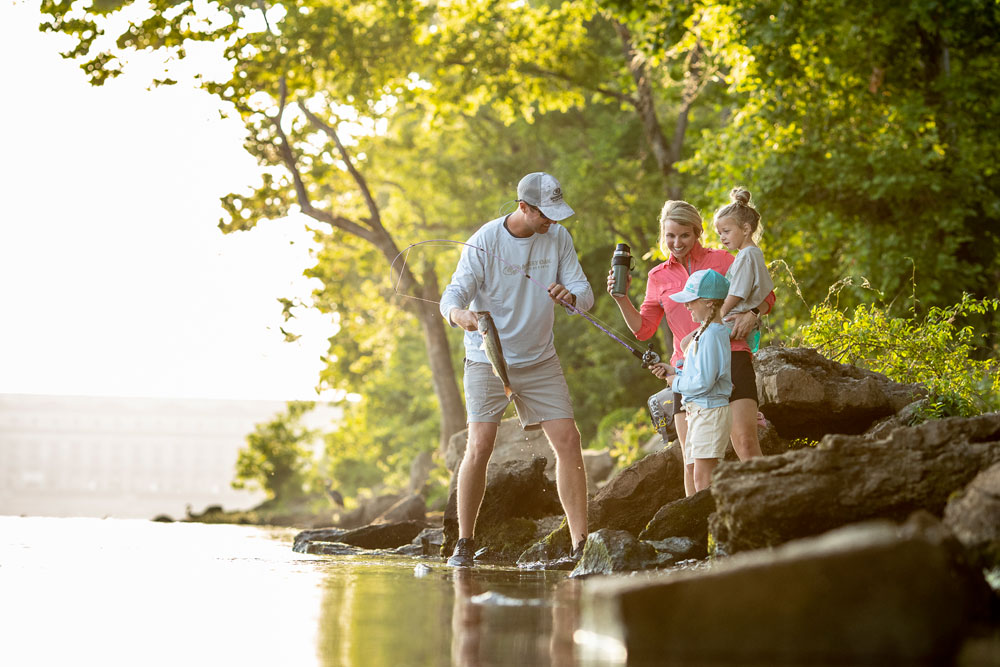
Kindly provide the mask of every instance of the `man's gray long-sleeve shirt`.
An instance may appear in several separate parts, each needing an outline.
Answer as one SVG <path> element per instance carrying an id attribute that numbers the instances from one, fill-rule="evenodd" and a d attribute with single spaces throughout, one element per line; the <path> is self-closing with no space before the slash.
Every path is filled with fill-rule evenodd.
<path id="1" fill-rule="evenodd" d="M 484 248 L 487 253 L 465 245 L 451 281 L 444 291 L 440 303 L 440 312 L 450 324 L 449 313 L 454 308 L 491 312 L 502 343 L 504 356 L 509 366 L 524 367 L 544 361 L 555 354 L 553 339 L 554 304 L 545 289 L 525 278 L 524 271 L 535 281 L 545 286 L 555 283 L 563 284 L 576 298 L 576 308 L 585 312 L 593 306 L 594 294 L 580 265 L 569 231 L 554 222 L 545 234 L 535 234 L 527 238 L 514 237 L 503 225 L 505 218 L 498 218 L 483 225 L 468 241 L 469 245 Z M 464 335 L 466 359 L 486 363 L 487 359 L 481 348 L 482 338 L 479 333 L 466 331 Z"/>

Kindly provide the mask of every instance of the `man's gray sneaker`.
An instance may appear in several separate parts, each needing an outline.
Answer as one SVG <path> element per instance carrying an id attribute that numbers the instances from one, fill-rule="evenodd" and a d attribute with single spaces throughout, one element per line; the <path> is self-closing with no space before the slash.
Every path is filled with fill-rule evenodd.
<path id="1" fill-rule="evenodd" d="M 457 542 L 452 556 L 448 559 L 447 564 L 454 567 L 470 567 L 474 566 L 475 549 L 474 540 L 471 538 L 460 538 Z"/>

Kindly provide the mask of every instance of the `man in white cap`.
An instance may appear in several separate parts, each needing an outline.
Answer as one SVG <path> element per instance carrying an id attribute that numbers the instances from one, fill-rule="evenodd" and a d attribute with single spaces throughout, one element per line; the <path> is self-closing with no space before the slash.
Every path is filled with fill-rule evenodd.
<path id="1" fill-rule="evenodd" d="M 450 324 L 464 329 L 465 354 L 464 383 L 469 431 L 467 447 L 458 472 L 457 499 L 459 538 L 449 564 L 455 566 L 472 566 L 475 552 L 474 535 L 477 516 L 485 491 L 487 466 L 495 443 L 499 422 L 509 402 L 513 399 L 523 429 L 542 428 L 555 452 L 557 487 L 570 531 L 572 555 L 579 558 L 587 533 L 587 486 L 580 440 L 567 387 L 553 341 L 554 303 L 567 303 L 585 312 L 594 304 L 594 294 L 581 267 L 569 232 L 559 222 L 574 214 L 563 198 L 559 181 L 545 172 L 534 172 L 523 177 L 517 186 L 518 208 L 509 215 L 487 222 L 469 239 L 454 274 L 441 299 L 440 312 Z M 490 311 L 500 339 L 513 393 L 509 398 L 485 355 L 476 312 Z M 538 284 L 547 285 L 547 293 Z"/>

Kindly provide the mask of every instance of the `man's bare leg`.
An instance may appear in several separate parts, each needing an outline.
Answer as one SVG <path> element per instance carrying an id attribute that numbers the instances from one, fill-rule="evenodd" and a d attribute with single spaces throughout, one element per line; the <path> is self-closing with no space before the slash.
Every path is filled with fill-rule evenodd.
<path id="1" fill-rule="evenodd" d="M 573 419 L 565 418 L 542 422 L 542 427 L 556 455 L 556 480 L 559 497 L 566 516 L 571 538 L 571 547 L 576 548 L 588 535 L 587 516 L 587 481 L 582 454 L 580 434 Z"/>
<path id="2" fill-rule="evenodd" d="M 498 430 L 498 423 L 472 422 L 468 424 L 468 443 L 458 472 L 457 487 L 457 509 L 459 528 L 459 538 L 470 538 L 474 536 L 476 522 L 485 491 L 487 466 L 493 451 Z"/>

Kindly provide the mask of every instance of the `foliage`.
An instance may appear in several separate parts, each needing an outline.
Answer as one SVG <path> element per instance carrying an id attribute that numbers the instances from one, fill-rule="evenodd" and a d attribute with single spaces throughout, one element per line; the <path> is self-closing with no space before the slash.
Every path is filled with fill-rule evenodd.
<path id="1" fill-rule="evenodd" d="M 718 201 L 735 182 L 749 186 L 762 213 L 765 232 L 762 247 L 769 258 L 781 256 L 799 278 L 808 303 L 817 302 L 833 276 L 865 274 L 898 310 L 910 280 L 910 256 L 929 304 L 955 303 L 964 291 L 981 297 L 992 294 L 1000 273 L 999 143 L 994 129 L 1000 120 L 1000 69 L 992 55 L 1000 45 L 1000 7 L 990 0 L 915 0 L 897 3 L 870 3 L 857 0 L 807 0 L 799 2 L 737 0 L 731 3 L 738 19 L 742 66 L 727 71 L 732 120 L 706 139 L 699 152 L 681 167 L 703 177 L 708 201 Z M 781 301 L 776 316 L 803 317 L 803 305 L 796 300 Z"/>
<path id="2" fill-rule="evenodd" d="M 617 409 L 607 414 L 601 421 L 597 430 L 597 435 L 592 446 L 599 449 L 608 448 L 618 467 L 623 468 L 633 464 L 644 456 L 641 448 L 655 433 L 645 409 L 626 408 Z"/>
<path id="3" fill-rule="evenodd" d="M 301 426 L 302 415 L 316 407 L 314 402 L 293 401 L 288 403 L 286 412 L 265 423 L 255 425 L 254 432 L 246 436 L 247 446 L 239 451 L 236 466 L 236 476 L 232 484 L 233 488 L 240 489 L 246 488 L 263 490 L 269 498 L 277 503 L 291 502 L 304 496 L 311 458 L 307 446 L 317 434 Z"/>
<path id="4" fill-rule="evenodd" d="M 857 305 L 850 314 L 826 302 L 812 309 L 812 321 L 802 329 L 803 341 L 834 360 L 862 366 L 881 373 L 898 382 L 924 384 L 930 393 L 929 404 L 922 416 L 926 418 L 949 416 L 969 416 L 1000 409 L 1000 364 L 996 359 L 978 360 L 971 358 L 975 350 L 975 335 L 973 327 L 959 323 L 970 315 L 982 315 L 1000 308 L 1000 299 L 975 299 L 964 293 L 960 302 L 948 307 L 931 307 L 921 318 L 913 307 L 907 317 L 893 317 L 885 304 Z"/>
<path id="5" fill-rule="evenodd" d="M 889 304 L 875 308 L 888 322 L 916 320 L 902 297 L 915 272 L 927 307 L 944 309 L 914 330 L 945 326 L 949 304 L 992 296 L 1000 279 L 1000 137 L 1000 69 L 994 56 L 1000 39 L 1000 6 L 987 0 L 911 0 L 872 4 L 861 0 L 587 1 L 294 0 L 280 4 L 247 0 L 207 3 L 172 0 L 42 0 L 43 28 L 76 38 L 70 52 L 95 85 L 112 80 L 139 51 L 162 54 L 165 70 L 154 86 L 183 80 L 173 66 L 210 43 L 223 51 L 232 69 L 216 78 L 199 71 L 195 80 L 247 126 L 246 150 L 260 162 L 261 182 L 252 191 L 222 194 L 224 232 L 249 231 L 261 220 L 307 213 L 321 248 L 307 273 L 323 282 L 308 305 L 332 315 L 341 328 L 331 339 L 318 386 L 357 394 L 338 430 L 328 435 L 322 473 L 346 491 L 404 478 L 409 461 L 460 425 L 461 332 L 450 330 L 441 344 L 429 320 L 442 327 L 431 306 L 396 296 L 388 262 L 409 243 L 438 238 L 462 240 L 502 210 L 523 173 L 541 169 L 557 174 L 577 214 L 566 223 L 598 299 L 592 313 L 618 332 L 626 329 L 603 285 L 614 243 L 629 242 L 640 266 L 633 280 L 632 301 L 641 301 L 647 272 L 659 261 L 657 215 L 665 198 L 685 198 L 703 210 L 712 244 L 711 215 L 736 183 L 748 186 L 764 218 L 763 248 L 778 287 L 775 312 L 767 320 L 779 336 L 792 337 L 836 276 L 867 274 Z M 628 352 L 581 319 L 558 315 L 554 334 L 585 443 L 601 442 L 600 420 L 617 409 L 634 410 L 661 386 Z M 414 280 L 399 283 L 405 295 L 435 300 L 458 258 L 454 249 L 422 245 L 406 257 Z M 965 345 L 977 360 L 994 353 L 1000 318 L 994 310 L 955 312 L 968 326 L 951 331 L 951 351 Z M 856 307 L 865 297 L 845 292 L 839 307 Z M 430 365 L 434 350 L 451 359 L 451 368 Z M 637 437 L 645 416 L 621 422 Z M 832 315 L 818 309 L 819 327 L 836 325 Z M 875 320 L 868 306 L 860 320 Z"/>

